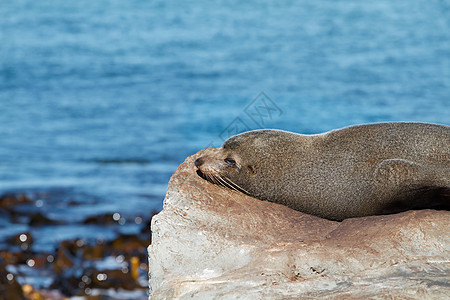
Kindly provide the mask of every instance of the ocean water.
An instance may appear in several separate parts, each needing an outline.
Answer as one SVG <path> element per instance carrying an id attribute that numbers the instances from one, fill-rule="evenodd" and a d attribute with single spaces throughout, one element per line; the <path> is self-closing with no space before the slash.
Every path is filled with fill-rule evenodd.
<path id="1" fill-rule="evenodd" d="M 43 207 L 50 218 L 79 220 L 92 215 L 118 212 L 132 217 L 150 214 L 151 210 L 160 210 L 170 176 L 185 157 L 207 146 L 218 146 L 231 134 L 246 129 L 275 128 L 311 134 L 354 124 L 387 121 L 417 121 L 450 124 L 450 2 L 444 0 L 356 1 L 154 1 L 81 1 L 0 1 L 0 193 L 22 192 L 45 196 Z M 52 230 L 55 240 L 90 234 L 56 225 Z M 4 221 L 0 235 L 23 231 L 23 226 Z M 77 201 L 77 206 L 69 206 L 70 201 Z M 47 240 L 42 247 L 52 244 Z"/>

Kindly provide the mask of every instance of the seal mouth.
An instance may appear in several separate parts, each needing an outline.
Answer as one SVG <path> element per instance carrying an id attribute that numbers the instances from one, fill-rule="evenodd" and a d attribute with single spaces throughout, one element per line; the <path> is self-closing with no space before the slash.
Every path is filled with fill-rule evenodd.
<path id="1" fill-rule="evenodd" d="M 202 171 L 199 169 L 197 169 L 196 173 L 202 178 L 210 182 L 211 183 L 218 185 L 222 187 L 228 188 L 232 190 L 240 192 L 250 196 L 252 195 L 247 191 L 226 177 L 214 171 Z"/>

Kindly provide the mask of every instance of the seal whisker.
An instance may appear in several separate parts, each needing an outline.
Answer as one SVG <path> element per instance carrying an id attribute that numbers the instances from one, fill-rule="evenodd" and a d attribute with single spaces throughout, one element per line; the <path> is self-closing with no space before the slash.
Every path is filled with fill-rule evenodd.
<path id="1" fill-rule="evenodd" d="M 223 187 L 238 191 L 240 191 L 236 189 L 236 188 L 231 185 L 226 181 L 224 180 L 223 176 L 220 175 L 216 176 L 217 181 L 219 181 L 221 186 L 223 186 Z"/>
<path id="2" fill-rule="evenodd" d="M 217 180 L 216 176 L 214 174 L 210 174 L 210 178 L 209 176 L 211 182 L 215 184 L 220 185 Z"/>
<path id="3" fill-rule="evenodd" d="M 231 189 L 237 191 L 241 191 L 238 189 L 234 186 L 228 182 L 224 179 L 222 179 L 224 183 L 225 183 L 227 187 Z"/>
<path id="4" fill-rule="evenodd" d="M 227 178 L 219 174 L 214 174 L 210 172 L 206 173 L 207 172 L 203 173 L 207 180 L 214 184 L 227 188 L 249 195 L 250 195 L 247 191 Z"/>
<path id="5" fill-rule="evenodd" d="M 243 191 L 240 189 L 227 178 L 223 176 L 220 176 L 224 183 L 225 182 L 227 186 L 228 187 L 233 190 L 241 192 Z"/>
<path id="6" fill-rule="evenodd" d="M 221 186 L 229 188 L 231 187 L 225 182 L 224 181 L 221 177 L 222 176 L 215 176 L 216 180 L 220 183 Z"/>
<path id="7" fill-rule="evenodd" d="M 212 175 L 213 178 L 215 183 L 216 184 L 220 186 L 222 186 L 222 184 L 219 179 L 216 175 Z"/>
<path id="8" fill-rule="evenodd" d="M 241 191 L 235 188 L 237 187 L 235 187 L 226 180 L 227 179 L 222 176 L 219 176 L 218 178 L 223 184 L 223 186 L 231 189 L 237 191 Z"/>
<path id="9" fill-rule="evenodd" d="M 215 174 L 210 173 L 209 175 L 210 175 L 211 182 L 215 184 L 220 186 L 227 187 L 220 178 L 220 177 Z"/>
<path id="10" fill-rule="evenodd" d="M 205 177 L 207 180 L 208 181 L 214 184 L 215 183 L 211 176 L 211 174 L 204 172 L 206 173 L 203 173 Z"/>
<path id="11" fill-rule="evenodd" d="M 235 190 L 241 192 L 246 193 L 244 194 L 250 195 L 250 193 L 246 190 L 244 189 L 240 186 L 229 179 L 223 176 L 220 176 L 225 182 Z"/>

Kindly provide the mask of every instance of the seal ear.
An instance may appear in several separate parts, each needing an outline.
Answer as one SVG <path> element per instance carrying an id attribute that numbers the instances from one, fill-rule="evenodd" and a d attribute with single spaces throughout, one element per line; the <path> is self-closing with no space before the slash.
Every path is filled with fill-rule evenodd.
<path id="1" fill-rule="evenodd" d="M 247 168 L 249 172 L 251 175 L 255 175 L 256 172 L 255 171 L 253 167 L 254 166 L 248 165 Z"/>

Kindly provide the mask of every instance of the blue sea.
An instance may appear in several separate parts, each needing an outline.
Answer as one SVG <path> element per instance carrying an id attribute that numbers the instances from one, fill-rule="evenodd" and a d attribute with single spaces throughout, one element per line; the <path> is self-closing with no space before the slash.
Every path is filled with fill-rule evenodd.
<path id="1" fill-rule="evenodd" d="M 261 128 L 275 128 L 308 134 L 318 133 L 355 124 L 388 121 L 419 121 L 450 125 L 450 2 L 445 0 L 355 1 L 149 1 L 137 0 L 60 1 L 0 0 L 0 194 L 22 192 L 42 199 L 41 208 L 49 218 L 56 220 L 81 220 L 90 216 L 116 212 L 128 217 L 145 216 L 161 209 L 170 176 L 185 158 L 203 148 L 220 146 L 227 137 L 239 131 Z M 3 219 L 0 223 L 0 238 L 27 230 L 36 231 L 42 249 L 59 240 L 90 235 L 109 237 L 108 230 L 91 231 L 62 226 L 34 230 Z"/>

